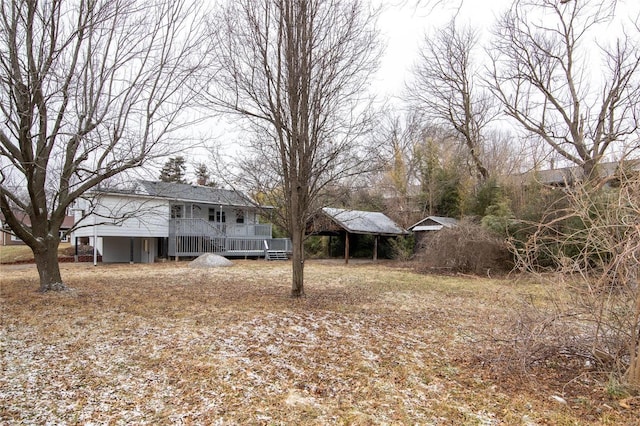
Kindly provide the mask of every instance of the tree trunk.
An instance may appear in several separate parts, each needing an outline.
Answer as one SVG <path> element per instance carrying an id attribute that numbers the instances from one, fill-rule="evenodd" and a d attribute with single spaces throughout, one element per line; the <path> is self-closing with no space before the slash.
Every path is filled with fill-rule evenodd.
<path id="1" fill-rule="evenodd" d="M 640 327 L 634 326 L 631 331 L 630 354 L 631 355 L 630 364 L 627 374 L 626 380 L 628 384 L 640 390 Z M 638 324 L 640 320 L 640 293 L 636 293 L 635 320 L 634 324 Z"/>
<path id="2" fill-rule="evenodd" d="M 292 282 L 291 297 L 296 298 L 304 296 L 304 249 L 303 245 L 304 237 L 304 228 L 294 225 L 292 236 Z"/>
<path id="3" fill-rule="evenodd" d="M 66 287 L 62 281 L 58 260 L 58 249 L 59 241 L 54 239 L 52 240 L 46 240 L 42 246 L 43 248 L 33 249 L 35 263 L 36 263 L 40 281 L 40 286 L 39 291 L 43 292 L 52 291 L 58 291 L 66 289 Z"/>
<path id="4" fill-rule="evenodd" d="M 633 352 L 631 358 L 631 363 L 628 371 L 626 380 L 628 384 L 636 388 L 640 389 L 640 348 L 637 343 L 633 349 L 632 347 Z"/>

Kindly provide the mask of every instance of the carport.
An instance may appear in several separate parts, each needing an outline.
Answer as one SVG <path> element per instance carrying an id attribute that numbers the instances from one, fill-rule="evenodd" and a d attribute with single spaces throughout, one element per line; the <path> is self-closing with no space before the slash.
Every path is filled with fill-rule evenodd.
<path id="1" fill-rule="evenodd" d="M 384 214 L 380 212 L 374 212 L 354 210 L 348 210 L 325 207 L 321 211 L 312 222 L 308 230 L 309 234 L 314 235 L 337 236 L 344 236 L 345 242 L 345 264 L 349 263 L 349 240 L 351 234 L 374 235 L 373 260 L 377 262 L 379 237 L 394 237 L 408 235 L 408 232 Z"/>

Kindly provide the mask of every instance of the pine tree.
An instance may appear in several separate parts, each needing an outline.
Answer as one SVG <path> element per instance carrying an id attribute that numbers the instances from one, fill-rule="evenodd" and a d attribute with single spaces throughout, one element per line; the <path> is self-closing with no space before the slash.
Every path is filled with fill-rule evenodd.
<path id="1" fill-rule="evenodd" d="M 211 179 L 211 175 L 208 168 L 206 164 L 202 162 L 196 164 L 194 168 L 194 172 L 196 177 L 196 184 L 204 186 L 217 187 L 217 183 Z"/>
<path id="2" fill-rule="evenodd" d="M 186 159 L 182 156 L 178 156 L 172 157 L 164 164 L 159 177 L 160 181 L 167 182 L 181 183 L 185 184 L 189 182 L 185 179 L 186 169 Z"/>

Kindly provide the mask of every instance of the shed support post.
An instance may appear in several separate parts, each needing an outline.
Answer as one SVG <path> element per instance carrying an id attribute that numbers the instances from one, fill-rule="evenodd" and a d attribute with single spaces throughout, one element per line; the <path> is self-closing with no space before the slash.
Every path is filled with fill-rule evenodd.
<path id="1" fill-rule="evenodd" d="M 378 243 L 379 237 L 380 236 L 376 235 L 374 237 L 374 242 L 373 257 L 373 261 L 376 262 L 377 262 L 378 256 Z"/>
<path id="2" fill-rule="evenodd" d="M 134 237 L 130 237 L 130 264 L 133 264 L 134 262 Z"/>
<path id="3" fill-rule="evenodd" d="M 349 243 L 349 232 L 345 232 L 345 264 L 348 264 L 349 260 L 349 250 L 350 252 Z"/>

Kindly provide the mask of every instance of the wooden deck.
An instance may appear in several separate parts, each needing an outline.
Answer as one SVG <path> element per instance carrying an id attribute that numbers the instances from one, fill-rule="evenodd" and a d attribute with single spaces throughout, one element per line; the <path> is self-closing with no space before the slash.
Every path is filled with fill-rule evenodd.
<path id="1" fill-rule="evenodd" d="M 192 257 L 199 256 L 205 253 L 213 253 L 228 257 L 262 257 L 269 258 L 271 253 L 276 251 L 285 253 L 287 256 L 291 251 L 291 243 L 289 239 L 272 239 L 272 228 L 270 224 L 229 224 L 211 223 L 201 219 L 175 219 L 170 221 L 170 228 L 168 246 L 168 255 L 174 257 Z"/>

